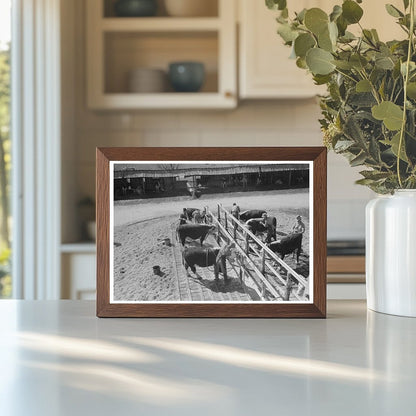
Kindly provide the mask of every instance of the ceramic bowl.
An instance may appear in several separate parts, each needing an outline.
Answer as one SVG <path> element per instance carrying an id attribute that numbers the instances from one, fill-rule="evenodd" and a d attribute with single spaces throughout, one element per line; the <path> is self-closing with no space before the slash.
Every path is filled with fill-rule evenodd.
<path id="1" fill-rule="evenodd" d="M 156 0 L 118 0 L 114 5 L 114 9 L 116 16 L 123 17 L 144 17 L 155 16 L 157 12 L 157 4 Z"/>
<path id="2" fill-rule="evenodd" d="M 128 83 L 128 91 L 131 93 L 161 93 L 167 91 L 167 75 L 165 71 L 160 69 L 144 68 L 138 68 L 129 72 Z"/>
<path id="3" fill-rule="evenodd" d="M 200 90 L 203 85 L 205 78 L 205 68 L 203 63 L 199 62 L 187 62 L 174 62 L 169 65 L 169 79 L 172 86 L 175 91 L 180 92 L 196 92 Z"/>

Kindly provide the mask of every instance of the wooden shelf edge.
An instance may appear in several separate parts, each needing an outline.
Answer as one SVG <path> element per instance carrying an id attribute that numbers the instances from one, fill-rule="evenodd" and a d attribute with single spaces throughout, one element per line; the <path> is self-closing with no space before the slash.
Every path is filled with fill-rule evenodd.
<path id="1" fill-rule="evenodd" d="M 80 253 L 91 254 L 95 254 L 96 252 L 96 246 L 95 242 L 89 242 L 85 241 L 87 242 L 67 243 L 62 243 L 60 247 L 60 250 L 62 254 L 73 254 Z"/>
<path id="2" fill-rule="evenodd" d="M 120 93 L 114 94 L 103 94 L 96 97 L 88 103 L 89 108 L 99 110 L 124 109 L 122 110 L 131 109 L 232 109 L 236 107 L 237 101 L 235 97 L 226 97 L 220 93 L 169 93 L 147 94 Z"/>
<path id="3" fill-rule="evenodd" d="M 183 32 L 192 31 L 196 32 L 207 31 L 216 31 L 220 29 L 221 25 L 221 20 L 216 17 L 205 17 L 185 18 L 163 17 L 141 18 L 125 18 L 114 17 L 110 18 L 105 18 L 101 19 L 101 29 L 105 32 L 111 32 L 115 31 L 120 32 L 132 31 L 137 32 L 170 32 L 168 31 Z"/>

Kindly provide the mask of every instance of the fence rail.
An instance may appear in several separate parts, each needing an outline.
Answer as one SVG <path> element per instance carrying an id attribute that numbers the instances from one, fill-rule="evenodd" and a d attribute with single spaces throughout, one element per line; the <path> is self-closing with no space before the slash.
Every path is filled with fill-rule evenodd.
<path id="1" fill-rule="evenodd" d="M 251 286 L 262 300 L 269 300 L 269 293 L 273 298 L 288 301 L 291 295 L 300 301 L 305 300 L 308 288 L 308 283 L 305 278 L 297 273 L 272 251 L 239 221 L 218 204 L 216 217 L 206 209 L 212 219 L 213 223 L 218 227 L 218 244 L 223 240 L 228 243 L 232 242 L 235 244 L 239 257 L 238 261 L 240 281 L 244 284 L 244 279 L 247 278 L 251 281 Z M 275 269 L 277 268 L 270 263 L 273 261 L 286 271 L 286 276 Z M 303 286 L 303 294 L 301 295 L 293 290 L 296 284 Z M 269 274 L 273 274 L 274 278 L 270 278 Z"/>

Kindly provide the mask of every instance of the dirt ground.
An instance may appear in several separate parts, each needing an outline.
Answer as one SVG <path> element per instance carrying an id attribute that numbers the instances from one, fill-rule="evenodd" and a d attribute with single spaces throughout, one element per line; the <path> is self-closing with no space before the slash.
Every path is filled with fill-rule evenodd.
<path id="1" fill-rule="evenodd" d="M 287 257 L 288 264 L 304 276 L 308 276 L 309 266 L 309 195 L 308 189 L 278 191 L 234 193 L 210 195 L 203 195 L 199 200 L 192 200 L 188 197 L 166 198 L 147 200 L 116 201 L 114 205 L 114 301 L 174 301 L 179 299 L 179 291 L 177 277 L 174 269 L 175 265 L 171 247 L 164 244 L 164 238 L 172 238 L 172 225 L 177 223 L 179 215 L 184 207 L 202 208 L 206 206 L 215 214 L 217 204 L 221 203 L 228 211 L 235 201 L 243 211 L 249 209 L 265 209 L 268 214 L 277 218 L 277 232 L 288 233 L 294 224 L 297 215 L 301 215 L 306 227 L 302 247 L 303 253 L 300 266 L 296 266 L 296 262 L 291 255 Z M 160 275 L 155 275 L 152 267 L 156 265 L 160 266 L 161 271 Z"/>

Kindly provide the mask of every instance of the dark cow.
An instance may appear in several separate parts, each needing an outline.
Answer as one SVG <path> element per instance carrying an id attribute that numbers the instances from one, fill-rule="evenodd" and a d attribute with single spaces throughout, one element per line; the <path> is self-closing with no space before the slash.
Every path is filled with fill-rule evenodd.
<path id="1" fill-rule="evenodd" d="M 262 210 L 247 210 L 241 213 L 240 214 L 240 220 L 244 222 L 248 221 L 250 219 L 257 218 L 261 218 L 264 213 L 266 213 L 266 211 Z"/>
<path id="2" fill-rule="evenodd" d="M 224 282 L 227 283 L 228 279 L 226 265 L 226 258 L 233 255 L 235 246 L 233 243 L 220 248 L 210 248 L 188 247 L 183 252 L 183 262 L 188 276 L 190 276 L 187 268 L 191 268 L 192 272 L 196 275 L 196 266 L 203 267 L 207 267 L 214 266 L 215 281 L 219 281 L 219 272 L 222 271 L 224 278 Z"/>
<path id="3" fill-rule="evenodd" d="M 183 208 L 183 212 L 182 214 L 186 216 L 189 221 L 191 221 L 193 217 L 193 213 L 196 211 L 200 211 L 199 210 L 198 208 Z"/>
<path id="4" fill-rule="evenodd" d="M 267 231 L 267 229 L 261 218 L 253 218 L 249 220 L 244 224 L 247 226 L 248 230 L 252 232 L 255 236 L 256 235 L 259 233 L 263 233 Z"/>
<path id="5" fill-rule="evenodd" d="M 303 233 L 295 233 L 284 237 L 279 241 L 272 242 L 267 246 L 274 252 L 280 254 L 282 260 L 284 259 L 285 255 L 289 254 L 293 252 L 297 251 L 296 256 L 297 254 L 297 263 L 299 263 L 299 258 L 301 250 L 302 244 L 302 239 Z"/>
<path id="6" fill-rule="evenodd" d="M 267 232 L 266 242 L 270 243 L 272 239 L 276 240 L 277 221 L 276 217 L 269 217 L 265 218 L 254 218 L 247 221 L 246 224 L 247 228 L 255 235 L 262 233 Z"/>
<path id="7" fill-rule="evenodd" d="M 193 239 L 193 240 L 200 239 L 201 246 L 209 233 L 215 231 L 216 227 L 212 225 L 200 224 L 183 224 L 178 226 L 177 230 L 177 234 L 180 241 L 183 246 L 185 245 L 185 241 L 187 237 Z"/>

